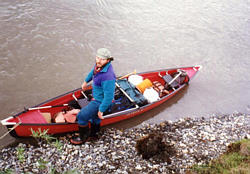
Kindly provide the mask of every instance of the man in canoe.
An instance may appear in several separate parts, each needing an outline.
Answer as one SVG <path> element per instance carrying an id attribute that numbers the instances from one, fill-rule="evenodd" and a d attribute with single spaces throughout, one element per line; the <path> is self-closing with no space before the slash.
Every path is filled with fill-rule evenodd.
<path id="1" fill-rule="evenodd" d="M 101 121 L 104 117 L 103 118 L 103 113 L 111 106 L 115 91 L 115 83 L 116 77 L 112 67 L 111 62 L 113 59 L 109 50 L 105 48 L 101 48 L 97 50 L 96 59 L 96 64 L 87 76 L 81 87 L 84 91 L 87 86 L 87 83 L 93 80 L 92 89 L 93 98 L 89 104 L 85 107 L 81 109 L 81 110 L 77 115 L 79 130 L 79 136 L 74 137 L 70 140 L 72 144 L 82 144 L 86 142 L 89 137 L 97 138 L 97 134 L 100 130 L 100 125 Z M 92 122 L 91 123 L 91 130 L 89 131 L 88 121 Z"/>

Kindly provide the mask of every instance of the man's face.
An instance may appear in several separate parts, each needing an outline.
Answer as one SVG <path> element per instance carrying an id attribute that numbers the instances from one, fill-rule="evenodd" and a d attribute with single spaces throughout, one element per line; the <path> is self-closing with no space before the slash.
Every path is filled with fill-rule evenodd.
<path id="1" fill-rule="evenodd" d="M 109 62 L 109 60 L 108 59 L 100 58 L 101 57 L 96 57 L 96 65 L 99 69 L 100 68 Z"/>

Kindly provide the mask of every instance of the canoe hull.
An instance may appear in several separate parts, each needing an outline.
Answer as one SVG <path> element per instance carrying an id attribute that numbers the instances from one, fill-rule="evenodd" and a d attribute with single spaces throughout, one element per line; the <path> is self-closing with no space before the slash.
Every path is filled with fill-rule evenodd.
<path id="1" fill-rule="evenodd" d="M 20 122 L 21 115 L 23 118 L 21 119 L 25 120 L 25 114 L 28 114 L 27 118 L 31 117 L 31 115 L 31 114 L 24 112 L 24 111 L 14 116 L 14 118 L 10 119 L 10 122 L 20 123 L 19 125 L 14 125 L 9 124 L 5 125 L 9 128 L 13 128 L 15 126 L 15 129 L 10 132 L 11 135 L 17 137 L 27 137 L 32 135 L 32 130 L 37 131 L 41 130 L 42 131 L 47 130 L 49 134 L 59 134 L 71 132 L 78 131 L 78 123 L 35 123 L 38 119 L 34 120 L 34 123 L 23 123 L 27 121 Z M 105 126 L 108 125 L 137 116 L 154 108 L 160 105 L 168 100 L 184 88 L 188 84 L 184 84 L 176 90 L 170 93 L 170 94 L 151 104 L 148 104 L 137 109 L 129 110 L 123 112 L 118 115 L 112 116 L 105 119 L 101 121 L 101 126 Z M 80 89 L 76 89 L 60 96 L 56 97 L 34 107 L 56 105 L 66 103 L 72 98 L 72 94 L 74 93 L 78 96 L 80 96 Z M 194 66 L 192 67 L 188 67 L 178 68 L 178 69 L 182 69 L 186 71 L 190 79 L 191 80 L 196 74 L 200 70 L 201 66 Z M 153 77 L 160 72 L 173 71 L 177 69 L 169 69 L 154 71 L 143 73 L 138 73 L 146 78 L 150 78 L 153 79 Z M 54 114 L 55 113 L 61 110 L 64 107 L 60 107 L 53 109 Z M 48 108 L 42 111 L 45 112 L 50 110 Z M 33 114 L 32 117 L 35 117 L 35 114 Z M 92 88 L 89 86 L 90 90 Z"/>

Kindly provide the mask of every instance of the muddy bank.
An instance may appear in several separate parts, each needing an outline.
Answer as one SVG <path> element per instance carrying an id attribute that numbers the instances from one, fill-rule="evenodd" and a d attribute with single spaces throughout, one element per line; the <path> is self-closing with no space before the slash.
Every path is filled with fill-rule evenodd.
<path id="1" fill-rule="evenodd" d="M 135 128 L 123 130 L 113 129 L 105 129 L 100 139 L 94 142 L 88 142 L 83 145 L 75 146 L 69 144 L 68 137 L 60 137 L 59 141 L 51 143 L 43 143 L 46 141 L 40 141 L 37 146 L 29 144 L 20 143 L 16 146 L 3 148 L 0 153 L 0 171 L 6 171 L 11 170 L 20 173 L 28 172 L 39 173 L 63 172 L 76 169 L 80 173 L 178 173 L 184 173 L 188 167 L 194 164 L 200 164 L 205 163 L 217 157 L 221 154 L 226 151 L 228 144 L 244 138 L 250 138 L 250 115 L 237 113 L 239 114 L 219 115 L 208 118 L 201 118 L 193 119 L 189 118 L 181 119 L 175 122 L 168 121 L 157 124 L 150 125 L 146 124 L 139 128 Z"/>

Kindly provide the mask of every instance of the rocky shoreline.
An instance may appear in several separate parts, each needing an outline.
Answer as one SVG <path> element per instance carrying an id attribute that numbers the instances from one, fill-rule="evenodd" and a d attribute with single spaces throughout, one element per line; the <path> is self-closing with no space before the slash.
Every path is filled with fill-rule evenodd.
<path id="1" fill-rule="evenodd" d="M 58 143 L 46 143 L 43 141 L 39 141 L 38 145 L 20 143 L 16 146 L 3 148 L 0 152 L 0 172 L 12 171 L 15 173 L 23 173 L 27 172 L 36 173 L 62 173 L 66 171 L 85 173 L 183 173 L 194 164 L 203 164 L 217 157 L 225 151 L 230 143 L 246 138 L 250 139 L 250 114 L 235 114 L 214 116 L 209 118 L 185 118 L 174 122 L 166 121 L 159 124 L 144 124 L 140 127 L 123 130 L 108 128 L 102 131 L 103 134 L 99 140 L 92 142 L 88 142 L 79 146 L 74 146 L 69 144 L 68 137 L 60 137 Z M 151 138 L 151 147 L 150 142 L 146 142 L 147 138 Z M 148 156 L 144 154 L 150 152 Z M 152 142 L 155 142 L 153 146 Z"/>

